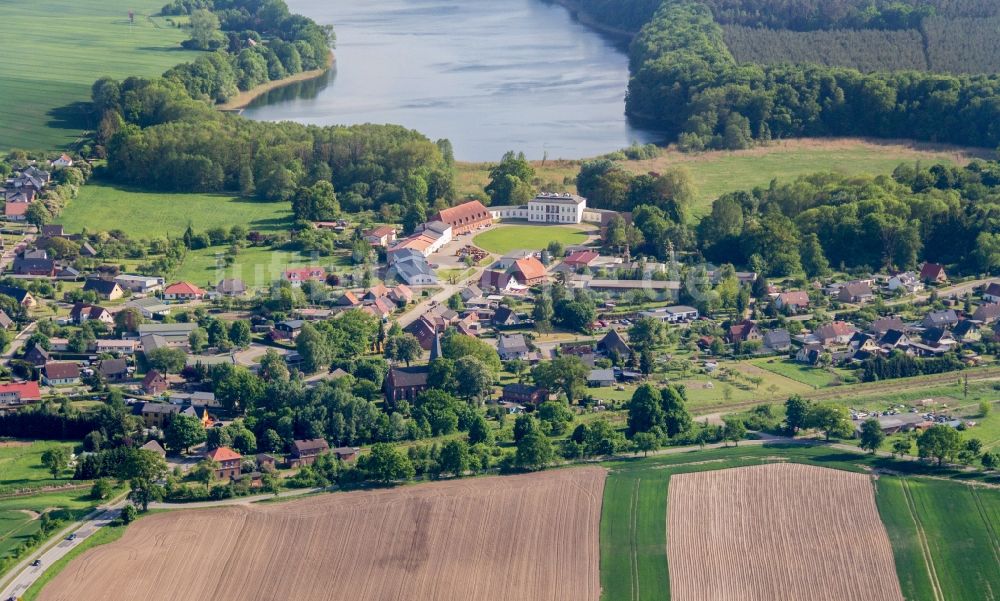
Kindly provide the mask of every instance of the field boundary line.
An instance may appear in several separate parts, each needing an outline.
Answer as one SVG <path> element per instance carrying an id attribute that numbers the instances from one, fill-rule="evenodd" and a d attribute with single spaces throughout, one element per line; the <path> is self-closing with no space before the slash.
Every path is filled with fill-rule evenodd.
<path id="1" fill-rule="evenodd" d="M 900 478 L 901 487 L 909 512 L 917 533 L 917 537 L 928 573 L 934 596 L 937 601 L 945 601 L 940 585 L 927 539 L 926 534 L 920 521 L 916 507 L 906 478 Z"/>

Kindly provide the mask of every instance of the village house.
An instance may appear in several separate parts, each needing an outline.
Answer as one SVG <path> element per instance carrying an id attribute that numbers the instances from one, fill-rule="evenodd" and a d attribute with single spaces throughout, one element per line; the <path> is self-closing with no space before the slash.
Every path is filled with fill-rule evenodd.
<path id="1" fill-rule="evenodd" d="M 98 339 L 95 344 L 95 349 L 98 354 L 105 353 L 119 355 L 134 355 L 140 345 L 139 341 L 133 340 L 105 339 Z"/>
<path id="2" fill-rule="evenodd" d="M 948 278 L 944 268 L 941 264 L 927 262 L 921 268 L 919 279 L 922 281 L 929 284 L 938 284 L 947 282 Z"/>
<path id="3" fill-rule="evenodd" d="M 645 311 L 641 312 L 641 316 L 656 319 L 666 323 L 684 323 L 694 321 L 699 318 L 699 311 L 694 307 L 678 305 L 662 308 Z"/>
<path id="4" fill-rule="evenodd" d="M 126 304 L 127 307 L 135 307 L 145 319 L 153 319 L 171 314 L 171 307 L 158 298 L 154 297 L 150 297 L 131 301 Z"/>
<path id="5" fill-rule="evenodd" d="M 96 305 L 92 305 L 84 303 L 75 303 L 70 313 L 70 318 L 75 324 L 80 325 L 92 320 L 101 322 L 110 325 L 114 323 L 114 317 L 106 308 Z"/>
<path id="6" fill-rule="evenodd" d="M 563 259 L 561 264 L 574 271 L 591 267 L 600 257 L 600 253 L 590 250 L 579 250 L 570 254 Z"/>
<path id="7" fill-rule="evenodd" d="M 37 305 L 37 301 L 27 290 L 14 286 L 0 285 L 0 295 L 3 295 L 11 297 L 23 307 L 27 309 L 34 309 Z"/>
<path id="8" fill-rule="evenodd" d="M 394 277 L 411 286 L 424 286 L 438 284 L 438 277 L 423 254 L 412 249 L 402 248 L 388 252 L 387 258 L 390 269 L 387 273 L 387 279 Z"/>
<path id="9" fill-rule="evenodd" d="M 727 333 L 727 341 L 731 343 L 739 343 L 762 340 L 763 335 L 756 323 L 750 320 L 746 320 L 731 325 Z"/>
<path id="10" fill-rule="evenodd" d="M 510 274 L 520 282 L 523 286 L 533 286 L 542 282 L 546 279 L 546 271 L 544 266 L 536 257 L 529 257 L 516 260 L 510 270 Z"/>
<path id="11" fill-rule="evenodd" d="M 55 277 L 57 266 L 55 261 L 46 257 L 33 257 L 19 256 L 14 259 L 12 266 L 13 274 L 25 276 Z"/>
<path id="12" fill-rule="evenodd" d="M 352 461 L 357 458 L 360 448 L 345 446 L 335 448 L 330 451 L 333 456 L 337 459 L 344 462 Z"/>
<path id="13" fill-rule="evenodd" d="M 321 282 L 326 279 L 326 272 L 322 267 L 314 266 L 309 267 L 293 268 L 285 270 L 283 274 L 283 278 L 294 286 L 299 286 L 306 281 L 312 281 Z"/>
<path id="14" fill-rule="evenodd" d="M 217 285 L 215 291 L 220 295 L 226 297 L 237 297 L 242 296 L 246 293 L 247 288 L 243 280 L 234 278 L 227 278 L 221 280 Z"/>
<path id="15" fill-rule="evenodd" d="M 169 420 L 181 410 L 179 406 L 173 405 L 167 403 L 151 402 L 145 402 L 136 406 L 136 412 L 142 419 L 146 427 L 163 429 L 169 424 Z"/>
<path id="16" fill-rule="evenodd" d="M 397 231 L 395 227 L 389 226 L 378 226 L 363 233 L 363 239 L 371 245 L 386 248 L 395 242 L 397 237 Z"/>
<path id="17" fill-rule="evenodd" d="M 114 281 L 118 283 L 121 287 L 134 293 L 145 294 L 153 293 L 163 288 L 165 281 L 162 277 L 140 275 L 124 274 L 115 276 Z"/>
<path id="18" fill-rule="evenodd" d="M 403 284 L 399 284 L 390 290 L 387 297 L 393 302 L 401 306 L 406 305 L 413 301 L 414 294 L 412 290 L 407 286 Z"/>
<path id="19" fill-rule="evenodd" d="M 23 360 L 35 367 L 40 367 L 45 365 L 50 359 L 50 353 L 45 349 L 39 345 L 35 344 L 24 353 Z"/>
<path id="20" fill-rule="evenodd" d="M 154 369 L 146 373 L 142 382 L 141 387 L 144 393 L 150 396 L 157 396 L 163 393 L 169 388 L 169 384 L 164 376 Z"/>
<path id="21" fill-rule="evenodd" d="M 619 332 L 611 328 L 597 344 L 597 350 L 610 357 L 616 355 L 621 358 L 628 358 L 632 353 L 632 349 Z"/>
<path id="22" fill-rule="evenodd" d="M 594 369 L 590 371 L 587 377 L 587 384 L 591 387 L 609 387 L 613 385 L 616 380 L 613 369 L 608 368 L 606 369 Z"/>
<path id="23" fill-rule="evenodd" d="M 627 296 L 637 290 L 645 290 L 655 298 L 663 301 L 674 302 L 678 300 L 682 282 L 669 280 L 642 279 L 638 280 L 593 278 L 585 276 L 570 281 L 570 287 L 588 289 L 598 293 L 605 293 L 615 297 Z"/>
<path id="24" fill-rule="evenodd" d="M 840 302 L 855 304 L 869 302 L 874 298 L 874 293 L 869 283 L 864 281 L 849 282 L 840 287 L 837 297 Z"/>
<path id="25" fill-rule="evenodd" d="M 921 324 L 926 328 L 948 328 L 957 324 L 959 320 L 956 312 L 952 309 L 933 311 L 928 313 Z"/>
<path id="26" fill-rule="evenodd" d="M 187 406 L 182 408 L 178 415 L 182 415 L 191 417 L 199 421 L 204 429 L 210 428 L 213 422 L 213 421 L 206 406 L 196 407 L 192 405 Z"/>
<path id="27" fill-rule="evenodd" d="M 775 300 L 775 305 L 779 310 L 788 311 L 794 313 L 802 310 L 808 308 L 810 304 L 810 300 L 806 291 L 791 291 L 780 293 Z"/>
<path id="28" fill-rule="evenodd" d="M 215 462 L 220 466 L 215 471 L 216 477 L 221 480 L 237 478 L 240 475 L 241 469 L 242 456 L 238 453 L 228 447 L 222 446 L 204 453 L 206 458 Z"/>
<path id="29" fill-rule="evenodd" d="M 354 308 L 360 306 L 361 302 L 352 291 L 346 291 L 334 302 L 334 306 L 346 308 Z"/>
<path id="30" fill-rule="evenodd" d="M 96 368 L 97 373 L 105 380 L 109 382 L 120 382 L 126 380 L 132 375 L 128 363 L 125 359 L 119 358 L 117 359 L 103 359 L 98 362 Z"/>
<path id="31" fill-rule="evenodd" d="M 812 333 L 812 337 L 821 344 L 825 346 L 834 345 L 841 345 L 848 344 L 857 331 L 851 324 L 843 321 L 836 321 L 819 327 Z"/>
<path id="32" fill-rule="evenodd" d="M 300 440 L 294 440 L 289 454 L 289 467 L 293 468 L 297 468 L 308 465 L 312 465 L 319 456 L 329 452 L 329 446 L 327 442 L 324 438 L 316 438 L 318 439 Z"/>
<path id="33" fill-rule="evenodd" d="M 4 310 L 0 309 L 0 329 L 9 330 L 17 325 Z"/>
<path id="34" fill-rule="evenodd" d="M 501 401 L 506 402 L 537 407 L 548 399 L 548 391 L 542 388 L 528 384 L 518 383 L 507 384 L 503 387 Z"/>
<path id="35" fill-rule="evenodd" d="M 869 326 L 868 331 L 876 335 L 882 335 L 891 330 L 905 331 L 906 327 L 900 318 L 894 316 L 876 319 Z"/>
<path id="36" fill-rule="evenodd" d="M 43 383 L 49 386 L 58 386 L 75 384 L 79 382 L 80 374 L 79 366 L 75 363 L 71 362 L 50 362 L 45 364 L 44 368 Z"/>
<path id="37" fill-rule="evenodd" d="M 925 287 L 919 276 L 911 271 L 892 275 L 888 280 L 886 286 L 889 291 L 894 293 L 900 290 L 906 294 L 913 294 L 922 291 Z"/>
<path id="38" fill-rule="evenodd" d="M 505 306 L 499 306 L 493 313 L 491 321 L 494 326 L 506 327 L 515 326 L 521 324 L 522 320 L 513 309 Z"/>
<path id="39" fill-rule="evenodd" d="M 763 347 L 773 352 L 780 353 L 787 352 L 791 347 L 791 337 L 789 331 L 782 328 L 766 332 L 763 337 Z"/>
<path id="40" fill-rule="evenodd" d="M 150 451 L 158 455 L 162 458 L 166 458 L 166 452 L 160 443 L 154 439 L 149 441 L 140 447 L 140 450 L 145 450 Z"/>
<path id="41" fill-rule="evenodd" d="M 16 382 L 0 384 L 0 407 L 5 408 L 10 408 L 37 402 L 41 400 L 41 394 L 38 383 L 34 381 L 28 381 L 26 382 Z"/>
<path id="42" fill-rule="evenodd" d="M 995 302 L 991 302 L 978 306 L 972 317 L 973 320 L 985 324 L 989 324 L 1000 319 L 1000 303 Z"/>
<path id="43" fill-rule="evenodd" d="M 205 294 L 204 290 L 190 283 L 181 281 L 170 285 L 165 288 L 163 292 L 163 296 L 164 300 L 182 301 L 197 300 L 204 298 Z"/>
<path id="44" fill-rule="evenodd" d="M 983 300 L 987 303 L 1000 303 L 1000 282 L 990 282 L 983 291 Z"/>
<path id="45" fill-rule="evenodd" d="M 963 344 L 973 343 L 979 341 L 982 337 L 980 333 L 978 323 L 972 320 L 962 320 L 952 329 L 951 333 L 956 342 Z"/>
<path id="46" fill-rule="evenodd" d="M 522 359 L 527 356 L 530 351 L 524 336 L 520 334 L 502 335 L 498 339 L 497 350 L 500 357 L 504 361 L 516 359 Z"/>
<path id="47" fill-rule="evenodd" d="M 888 354 L 896 350 L 908 351 L 911 345 L 911 341 L 907 335 L 901 330 L 890 329 L 879 337 L 878 343 L 883 353 Z"/>
<path id="48" fill-rule="evenodd" d="M 58 158 L 49 162 L 50 166 L 56 168 L 60 168 L 71 167 L 74 163 L 71 157 L 65 153 L 62 153 Z"/>
<path id="49" fill-rule="evenodd" d="M 112 280 L 108 280 L 92 278 L 86 281 L 83 288 L 83 292 L 93 292 L 99 297 L 105 300 L 116 300 L 124 296 L 124 291 L 118 283 Z"/>
<path id="50" fill-rule="evenodd" d="M 957 342 L 951 331 L 940 327 L 932 327 L 925 329 L 921 336 L 924 344 L 935 349 L 948 348 L 954 346 Z"/>

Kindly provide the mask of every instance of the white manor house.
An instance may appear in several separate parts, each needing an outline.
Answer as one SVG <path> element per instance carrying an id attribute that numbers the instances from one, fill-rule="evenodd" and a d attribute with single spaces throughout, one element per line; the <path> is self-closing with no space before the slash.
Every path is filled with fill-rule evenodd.
<path id="1" fill-rule="evenodd" d="M 536 223 L 580 224 L 584 222 L 601 223 L 611 211 L 587 209 L 587 199 L 575 194 L 542 192 L 532 199 L 526 205 L 514 206 L 492 206 L 488 207 L 493 219 L 518 219 Z"/>

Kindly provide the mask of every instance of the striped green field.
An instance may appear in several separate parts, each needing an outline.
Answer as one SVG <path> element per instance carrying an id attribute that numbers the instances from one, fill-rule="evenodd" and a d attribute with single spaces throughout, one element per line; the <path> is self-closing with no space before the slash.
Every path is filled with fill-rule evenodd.
<path id="1" fill-rule="evenodd" d="M 780 461 L 787 461 L 858 472 L 878 468 L 900 472 L 921 471 L 916 463 L 832 450 L 822 447 L 770 446 L 706 450 L 610 464 L 603 502 L 600 538 L 602 601 L 662 601 L 670 599 L 666 543 L 667 492 L 672 474 L 723 469 Z M 878 509 L 891 541 L 901 587 L 907 601 L 979 601 L 1000 599 L 1000 489 L 970 486 L 961 482 L 915 476 L 905 477 L 881 475 L 876 483 Z M 961 477 L 959 473 L 944 471 L 941 476 Z M 997 477 L 980 478 L 996 482 Z"/>
<path id="2" fill-rule="evenodd" d="M 5 58 L 0 74 L 0 149 L 47 150 L 62 147 L 76 140 L 82 131 L 93 126 L 81 103 L 89 102 L 91 84 L 100 77 L 155 76 L 177 64 L 191 59 L 196 53 L 184 50 L 178 44 L 187 37 L 185 32 L 169 24 L 165 19 L 153 18 L 165 2 L 161 0 L 6 0 L 0 4 L 0 20 L 5 30 L 0 38 L 0 55 Z M 128 12 L 135 11 L 135 24 L 129 25 Z"/>
<path id="3" fill-rule="evenodd" d="M 879 479 L 878 488 L 879 509 L 893 545 L 897 568 L 903 593 L 908 601 L 975 601 L 1000 598 L 1000 490 L 978 488 L 937 480 L 884 477 Z"/>

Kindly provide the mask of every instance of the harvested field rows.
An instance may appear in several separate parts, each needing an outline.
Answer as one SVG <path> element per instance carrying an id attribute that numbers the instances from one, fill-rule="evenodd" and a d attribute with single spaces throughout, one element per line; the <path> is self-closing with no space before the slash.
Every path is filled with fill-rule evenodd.
<path id="1" fill-rule="evenodd" d="M 130 527 L 120 541 L 88 551 L 59 574 L 39 595 L 41 601 L 174 601 L 284 601 L 501 600 L 597 601 L 599 593 L 598 527 L 605 471 L 599 468 L 579 468 L 520 476 L 456 481 L 389 490 L 328 495 L 280 504 L 173 512 L 146 517 Z"/>
<path id="2" fill-rule="evenodd" d="M 765 599 L 809 599 L 813 601 L 901 601 L 903 597 L 896 577 L 892 548 L 876 507 L 871 480 L 867 475 L 793 464 L 775 464 L 672 476 L 668 492 L 668 558 L 671 600 L 676 601 L 745 601 Z"/>

